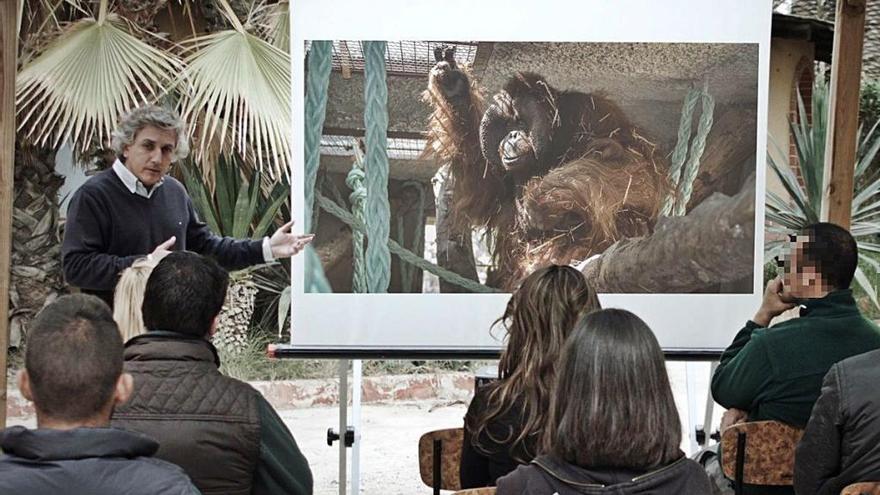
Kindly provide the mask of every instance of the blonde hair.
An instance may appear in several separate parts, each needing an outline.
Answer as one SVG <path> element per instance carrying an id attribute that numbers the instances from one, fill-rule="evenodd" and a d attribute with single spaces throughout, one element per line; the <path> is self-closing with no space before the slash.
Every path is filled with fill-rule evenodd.
<path id="1" fill-rule="evenodd" d="M 158 262 L 150 257 L 138 258 L 131 266 L 123 271 L 115 289 L 114 298 L 113 317 L 119 328 L 123 341 L 146 332 L 143 321 L 142 308 L 146 284 L 150 274 Z"/>

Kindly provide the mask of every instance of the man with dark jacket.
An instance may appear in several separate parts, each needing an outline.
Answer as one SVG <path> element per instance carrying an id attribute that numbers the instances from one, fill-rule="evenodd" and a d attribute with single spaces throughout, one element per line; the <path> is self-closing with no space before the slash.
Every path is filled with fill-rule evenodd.
<path id="1" fill-rule="evenodd" d="M 821 394 L 814 407 L 803 437 L 797 448 L 794 485 L 798 495 L 838 495 L 844 487 L 852 483 L 880 480 L 880 386 L 880 349 L 844 360 L 833 366 L 825 377 Z"/>
<path id="2" fill-rule="evenodd" d="M 756 314 L 735 337 L 732 344 L 724 351 L 712 380 L 711 388 L 714 400 L 729 410 L 722 425 L 744 419 L 749 421 L 776 420 L 798 428 L 804 428 L 820 392 L 823 377 L 834 364 L 842 360 L 880 347 L 880 329 L 861 314 L 849 288 L 857 266 L 858 252 L 855 240 L 845 229 L 831 223 L 817 223 L 804 228 L 792 241 L 790 254 L 784 258 L 784 276 L 769 282 L 761 306 Z M 797 305 L 801 306 L 800 317 L 769 327 L 770 319 Z M 791 487 L 764 487 L 746 490 L 753 493 L 794 493 Z"/>
<path id="3" fill-rule="evenodd" d="M 162 259 L 151 273 L 144 292 L 143 319 L 147 332 L 128 341 L 125 346 L 125 370 L 133 375 L 137 387 L 130 401 L 113 414 L 113 424 L 149 435 L 161 443 L 157 457 L 182 466 L 204 494 L 248 495 L 275 494 L 295 495 L 312 493 L 312 479 L 308 464 L 282 420 L 261 394 L 246 383 L 224 376 L 219 371 L 219 360 L 214 346 L 208 340 L 215 331 L 228 286 L 228 274 L 212 260 L 190 252 L 173 252 Z"/>
<path id="4" fill-rule="evenodd" d="M 25 370 L 19 374 L 19 386 L 23 396 L 35 404 L 38 428 L 30 430 L 20 426 L 8 428 L 0 432 L 0 493 L 22 495 L 43 495 L 57 493 L 76 495 L 198 495 L 198 491 L 179 467 L 151 457 L 158 449 L 157 442 L 143 435 L 109 427 L 111 412 L 115 406 L 124 402 L 132 394 L 132 376 L 122 372 L 122 340 L 109 308 L 96 297 L 80 294 L 62 297 L 44 308 L 31 324 L 25 360 Z"/>

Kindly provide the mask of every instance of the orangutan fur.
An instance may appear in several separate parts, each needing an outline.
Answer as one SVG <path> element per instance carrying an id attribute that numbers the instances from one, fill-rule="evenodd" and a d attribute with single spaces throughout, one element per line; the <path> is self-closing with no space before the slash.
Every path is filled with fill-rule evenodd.
<path id="1" fill-rule="evenodd" d="M 472 227 L 483 226 L 487 228 L 494 264 L 488 284 L 512 290 L 523 276 L 548 263 L 569 264 L 601 252 L 620 238 L 649 234 L 656 220 L 660 201 L 669 189 L 665 181 L 667 164 L 650 140 L 631 124 L 615 104 L 598 94 L 556 90 L 541 76 L 531 73 L 515 73 L 486 107 L 481 91 L 468 70 L 458 66 L 449 53 L 439 53 L 423 98 L 433 107 L 428 133 L 429 151 L 438 162 L 450 164 L 453 182 L 453 221 Z"/>

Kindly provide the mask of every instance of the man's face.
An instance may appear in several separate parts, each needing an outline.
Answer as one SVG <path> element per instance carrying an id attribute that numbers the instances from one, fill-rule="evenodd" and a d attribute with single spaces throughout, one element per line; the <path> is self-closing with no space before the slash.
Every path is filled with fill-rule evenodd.
<path id="1" fill-rule="evenodd" d="M 163 129 L 153 126 L 146 126 L 135 135 L 134 142 L 123 149 L 126 167 L 148 188 L 158 183 L 170 168 L 171 162 L 177 143 L 177 134 L 175 130 Z"/>
<path id="2" fill-rule="evenodd" d="M 818 268 L 808 263 L 804 263 L 804 246 L 812 240 L 807 235 L 798 235 L 792 236 L 788 251 L 783 257 L 784 265 L 783 282 L 784 290 L 793 296 L 801 298 L 810 296 L 812 292 L 819 288 L 821 281 Z"/>

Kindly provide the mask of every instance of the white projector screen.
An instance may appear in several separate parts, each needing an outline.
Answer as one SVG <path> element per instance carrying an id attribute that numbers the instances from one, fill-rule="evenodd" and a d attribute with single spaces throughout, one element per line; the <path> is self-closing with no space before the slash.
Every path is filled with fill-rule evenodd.
<path id="1" fill-rule="evenodd" d="M 312 41 L 334 41 L 334 67 L 331 73 L 319 171 L 323 194 L 345 204 L 350 192 L 342 182 L 354 159 L 352 145 L 364 129 L 363 41 L 386 41 L 389 135 L 388 153 L 394 193 L 391 216 L 392 238 L 400 215 L 403 182 L 421 181 L 420 239 L 408 241 L 410 248 L 431 259 L 437 218 L 429 176 L 444 164 L 420 150 L 432 107 L 421 99 L 433 61 L 432 49 L 442 44 L 456 45 L 456 62 L 470 65 L 488 106 L 515 72 L 538 72 L 555 90 L 579 92 L 604 98 L 618 107 L 640 134 L 633 138 L 649 144 L 664 177 L 674 155 L 684 103 L 691 91 L 704 91 L 693 106 L 690 153 L 694 150 L 707 100 L 713 103 L 714 121 L 706 139 L 700 167 L 713 167 L 726 179 L 726 187 L 698 177 L 694 189 L 703 188 L 701 202 L 746 196 L 755 221 L 733 238 L 707 236 L 706 231 L 674 230 L 680 243 L 714 248 L 718 268 L 740 259 L 736 274 L 722 272 L 727 281 L 682 289 L 671 272 L 669 287 L 655 284 L 638 291 L 641 269 L 605 285 L 622 288 L 599 291 L 602 306 L 630 309 L 650 324 L 667 353 L 697 354 L 722 350 L 759 305 L 762 281 L 764 197 L 771 17 L 770 0 L 615 0 L 548 1 L 504 0 L 477 1 L 363 0 L 299 0 L 292 3 L 293 215 L 299 229 L 304 225 L 304 152 L 306 56 Z M 355 293 L 352 288 L 351 231 L 322 211 L 314 243 L 334 293 L 308 293 L 304 283 L 306 256 L 296 256 L 292 262 L 291 349 L 346 355 L 393 355 L 422 350 L 451 354 L 489 352 L 500 348 L 504 331 L 488 329 L 504 311 L 509 293 L 437 293 L 428 276 L 405 269 L 392 253 L 392 293 Z M 598 245 L 582 222 L 566 232 L 573 266 L 604 251 L 615 238 Z M 669 263 L 684 278 L 699 279 L 716 261 L 659 258 L 656 270 Z M 534 256 L 532 231 L 523 228 L 522 242 Z M 649 237 L 662 229 L 655 216 L 646 220 Z M 477 267 L 492 264 L 475 243 Z M 621 204 L 639 193 L 629 180 Z M 536 260 L 511 255 L 518 269 Z M 519 209 L 518 202 L 508 201 L 499 208 Z M 513 275 L 509 273 L 499 279 L 510 287 Z M 688 204 L 688 216 L 701 205 Z M 595 244 L 584 248 L 585 237 Z"/>

